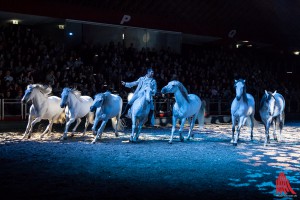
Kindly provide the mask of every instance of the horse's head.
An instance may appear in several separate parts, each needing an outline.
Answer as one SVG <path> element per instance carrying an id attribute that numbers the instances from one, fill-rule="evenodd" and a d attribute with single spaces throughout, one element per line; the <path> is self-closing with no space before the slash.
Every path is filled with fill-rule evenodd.
<path id="1" fill-rule="evenodd" d="M 102 93 L 98 93 L 100 94 L 95 95 L 93 103 L 91 107 L 90 106 L 90 111 L 93 112 L 98 108 L 102 106 L 104 101 L 105 95 Z"/>
<path id="2" fill-rule="evenodd" d="M 24 95 L 21 100 L 22 103 L 26 103 L 32 99 L 34 95 L 33 94 L 34 89 L 33 85 L 29 84 L 31 85 L 28 85 Z"/>
<path id="3" fill-rule="evenodd" d="M 149 102 L 151 101 L 151 97 L 152 89 L 150 87 L 146 87 L 144 90 L 144 93 L 146 101 Z"/>
<path id="4" fill-rule="evenodd" d="M 170 81 L 167 85 L 162 88 L 161 92 L 162 94 L 171 93 L 175 93 L 178 88 L 178 86 L 179 82 L 177 81 Z"/>
<path id="5" fill-rule="evenodd" d="M 277 92 L 275 91 L 274 93 L 268 92 L 265 90 L 265 93 L 261 101 L 260 109 L 263 110 L 264 110 L 271 116 L 273 115 L 275 108 L 275 101 L 276 101 L 274 96 Z"/>
<path id="6" fill-rule="evenodd" d="M 34 98 L 35 98 L 36 95 L 40 94 L 44 96 L 48 96 L 52 91 L 52 87 L 50 86 L 38 84 L 32 84 L 28 85 L 24 95 L 21 101 L 22 103 L 26 103 Z"/>
<path id="7" fill-rule="evenodd" d="M 63 108 L 65 107 L 68 101 L 69 93 L 70 95 L 71 89 L 69 88 L 64 88 L 61 94 L 61 100 L 60 107 Z"/>
<path id="8" fill-rule="evenodd" d="M 234 85 L 236 92 L 236 97 L 238 101 L 241 99 L 242 95 L 246 93 L 245 90 L 246 90 L 245 81 L 246 80 L 241 79 L 239 80 L 235 80 L 235 84 Z"/>
<path id="9" fill-rule="evenodd" d="M 183 86 L 183 84 L 178 81 L 177 81 L 173 80 L 175 81 L 171 81 L 167 84 L 169 85 L 164 86 L 161 91 L 162 94 L 171 93 L 176 93 L 178 91 L 182 94 L 183 98 L 188 102 L 189 102 L 188 93 L 187 89 Z"/>

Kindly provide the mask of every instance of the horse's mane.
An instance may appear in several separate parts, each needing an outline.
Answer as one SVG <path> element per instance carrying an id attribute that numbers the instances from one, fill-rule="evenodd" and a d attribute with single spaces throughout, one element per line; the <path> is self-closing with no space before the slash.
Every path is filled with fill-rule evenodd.
<path id="1" fill-rule="evenodd" d="M 76 96 L 79 97 L 81 96 L 81 91 L 80 91 L 75 88 L 73 88 L 69 91 L 72 93 Z"/>
<path id="2" fill-rule="evenodd" d="M 187 89 L 183 86 L 183 84 L 178 81 L 174 81 L 178 87 L 180 92 L 181 92 L 183 96 L 187 101 L 189 103 L 190 102 L 188 98 L 188 93 Z"/>
<path id="3" fill-rule="evenodd" d="M 111 92 L 109 91 L 107 91 L 103 93 L 99 93 L 94 96 L 95 99 L 101 96 L 105 97 L 103 98 L 106 99 L 104 98 L 108 96 L 111 95 Z"/>
<path id="4" fill-rule="evenodd" d="M 52 92 L 52 87 L 48 85 L 35 84 L 31 84 L 29 85 L 28 85 L 27 89 L 32 88 L 32 89 L 36 88 L 42 92 L 43 94 L 48 95 Z"/>
<path id="5" fill-rule="evenodd" d="M 65 91 L 67 91 L 65 90 L 69 91 L 77 97 L 80 97 L 81 96 L 81 92 L 75 88 L 72 88 L 66 87 L 62 90 Z"/>

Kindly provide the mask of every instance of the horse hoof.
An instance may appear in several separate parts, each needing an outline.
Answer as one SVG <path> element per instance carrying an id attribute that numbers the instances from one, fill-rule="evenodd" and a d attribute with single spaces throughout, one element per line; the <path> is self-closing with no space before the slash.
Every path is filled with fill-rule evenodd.
<path id="1" fill-rule="evenodd" d="M 184 142 L 184 138 L 181 138 L 180 141 L 183 142 Z"/>
<path id="2" fill-rule="evenodd" d="M 167 142 L 170 144 L 172 144 L 172 141 Z"/>
<path id="3" fill-rule="evenodd" d="M 95 144 L 97 142 L 95 140 L 91 142 L 91 144 Z"/>
<path id="4" fill-rule="evenodd" d="M 237 146 L 237 143 L 233 143 L 233 146 Z"/>
<path id="5" fill-rule="evenodd" d="M 74 133 L 73 132 L 70 136 L 70 137 L 74 137 Z"/>
<path id="6" fill-rule="evenodd" d="M 119 137 L 119 134 L 117 133 L 115 133 L 115 137 Z"/>
<path id="7" fill-rule="evenodd" d="M 67 139 L 67 137 L 61 137 L 60 141 L 61 139 L 62 141 Z"/>

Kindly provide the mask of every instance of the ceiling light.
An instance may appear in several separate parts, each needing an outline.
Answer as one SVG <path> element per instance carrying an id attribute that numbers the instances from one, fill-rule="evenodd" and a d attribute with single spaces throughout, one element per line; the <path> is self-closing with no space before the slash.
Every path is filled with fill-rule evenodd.
<path id="1" fill-rule="evenodd" d="M 62 30 L 64 29 L 64 25 L 58 25 L 58 28 Z"/>
<path id="2" fill-rule="evenodd" d="M 17 24 L 15 25 L 19 24 L 19 20 L 12 20 L 12 24 Z"/>

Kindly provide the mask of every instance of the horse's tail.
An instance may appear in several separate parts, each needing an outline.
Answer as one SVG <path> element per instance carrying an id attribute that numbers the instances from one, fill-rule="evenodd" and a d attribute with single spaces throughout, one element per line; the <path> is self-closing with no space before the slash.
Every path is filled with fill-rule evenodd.
<path id="1" fill-rule="evenodd" d="M 64 124 L 66 121 L 66 117 L 65 108 L 62 113 L 55 119 L 54 119 L 53 123 L 57 123 Z"/>
<path id="2" fill-rule="evenodd" d="M 119 119 L 118 127 L 117 125 L 117 121 L 118 123 L 117 117 L 113 117 L 112 119 L 111 117 L 112 123 L 112 127 L 113 125 L 114 130 L 121 131 L 123 131 L 125 126 L 122 121 L 123 120 Z"/>
<path id="3" fill-rule="evenodd" d="M 207 102 L 203 101 L 202 100 L 200 109 L 198 115 L 199 130 L 202 130 L 203 129 L 205 117 L 206 103 Z"/>
<path id="4" fill-rule="evenodd" d="M 93 112 L 89 112 L 87 117 L 87 121 L 88 120 L 90 124 L 94 124 L 94 117 L 95 113 Z"/>

